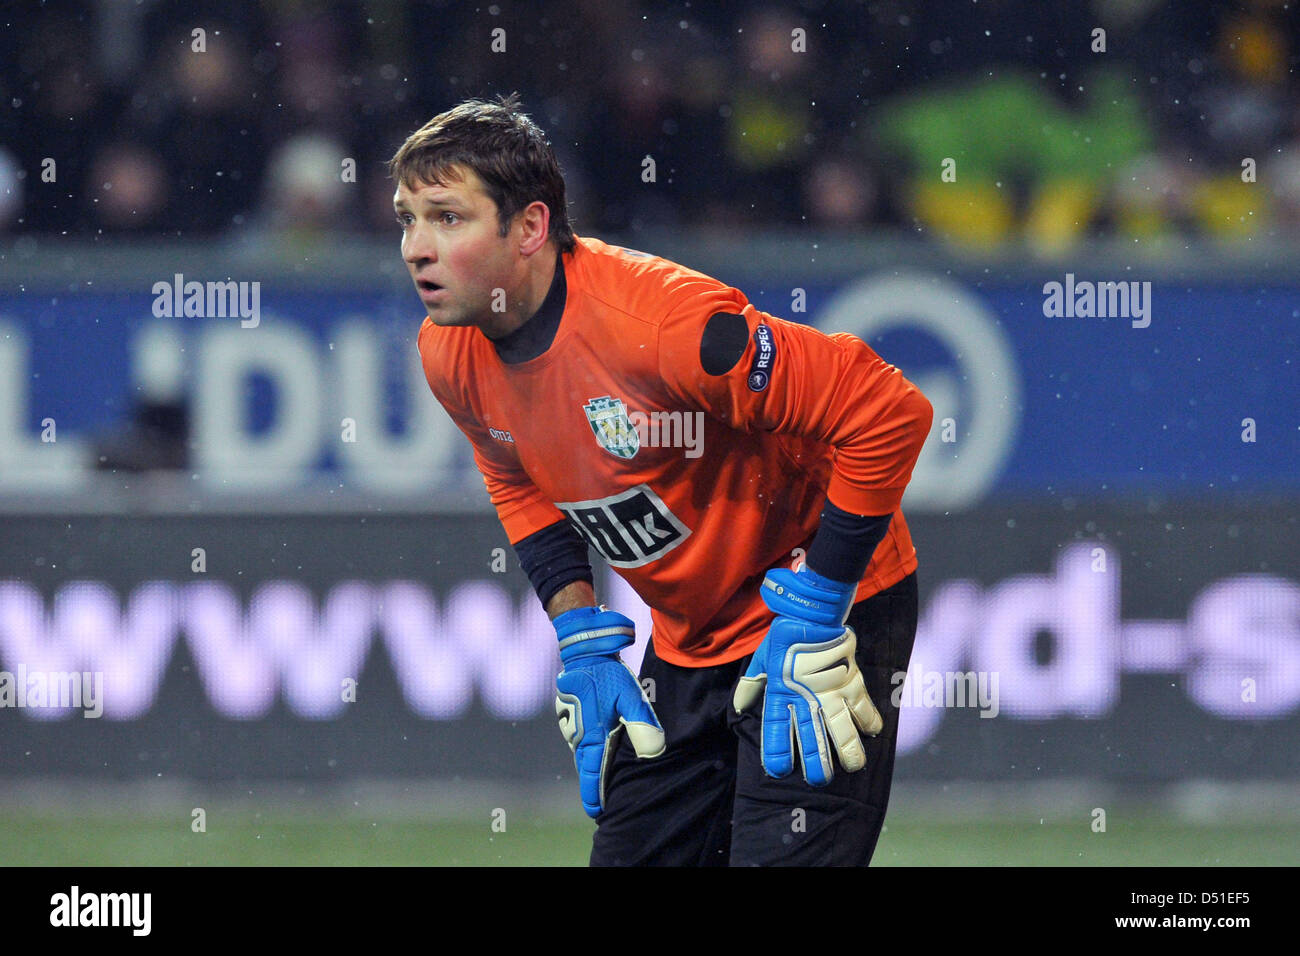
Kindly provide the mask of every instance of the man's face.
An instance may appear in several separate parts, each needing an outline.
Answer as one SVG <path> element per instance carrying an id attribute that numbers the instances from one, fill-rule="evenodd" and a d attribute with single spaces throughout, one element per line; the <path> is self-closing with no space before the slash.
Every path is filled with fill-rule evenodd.
<path id="1" fill-rule="evenodd" d="M 477 326 L 490 334 L 505 317 L 500 310 L 505 297 L 495 290 L 513 290 L 526 270 L 512 233 L 501 237 L 496 204 L 485 192 L 481 179 L 471 170 L 456 166 L 445 184 L 419 184 L 414 191 L 399 183 L 393 204 L 403 230 L 401 252 L 431 321 L 440 326 Z"/>

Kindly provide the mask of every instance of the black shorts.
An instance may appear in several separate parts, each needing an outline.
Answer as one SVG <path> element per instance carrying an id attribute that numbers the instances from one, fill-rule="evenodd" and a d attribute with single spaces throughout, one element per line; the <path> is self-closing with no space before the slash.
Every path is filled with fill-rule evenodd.
<path id="1" fill-rule="evenodd" d="M 891 587 L 854 605 L 847 620 L 857 634 L 857 659 L 870 697 L 883 718 L 883 729 L 875 738 L 863 736 L 868 765 L 858 773 L 845 773 L 835 757 L 835 777 L 825 789 L 805 784 L 796 757 L 794 773 L 780 781 L 766 776 L 760 759 L 761 707 L 737 716 L 731 707 L 734 689 L 750 657 L 714 667 L 686 668 L 664 662 L 647 646 L 640 677 L 653 680 L 653 702 L 667 739 L 667 750 L 659 758 L 639 760 L 622 734 L 607 778 L 605 806 L 592 843 L 591 865 L 868 865 L 885 817 L 892 776 L 899 712 L 892 704 L 892 674 L 907 671 L 917 626 L 918 598 L 915 572 Z"/>

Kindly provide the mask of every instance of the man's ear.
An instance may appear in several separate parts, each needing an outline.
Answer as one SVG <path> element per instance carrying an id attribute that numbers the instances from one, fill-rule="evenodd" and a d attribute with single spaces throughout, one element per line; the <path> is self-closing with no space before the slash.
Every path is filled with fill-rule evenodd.
<path id="1" fill-rule="evenodd" d="M 531 203 L 520 212 L 518 220 L 522 228 L 519 250 L 522 255 L 529 256 L 535 253 L 544 246 L 549 236 L 549 209 L 544 202 L 538 200 Z"/>

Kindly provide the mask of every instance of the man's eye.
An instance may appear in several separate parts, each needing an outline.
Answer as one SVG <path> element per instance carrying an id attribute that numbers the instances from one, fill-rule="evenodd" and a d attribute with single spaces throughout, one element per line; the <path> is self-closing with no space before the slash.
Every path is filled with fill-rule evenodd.
<path id="1" fill-rule="evenodd" d="M 408 221 L 411 217 L 407 214 L 399 214 L 396 216 L 396 220 L 404 229 L 409 224 Z"/>
<path id="2" fill-rule="evenodd" d="M 449 211 L 443 213 L 440 217 L 441 220 L 445 222 L 447 221 L 449 217 L 453 220 L 458 220 L 459 217 L 454 213 Z"/>

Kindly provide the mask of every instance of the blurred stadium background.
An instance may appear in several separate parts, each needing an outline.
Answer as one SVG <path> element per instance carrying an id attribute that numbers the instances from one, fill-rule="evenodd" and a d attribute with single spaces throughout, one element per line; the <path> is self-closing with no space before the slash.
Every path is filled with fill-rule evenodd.
<path id="1" fill-rule="evenodd" d="M 76 671 L 102 675 L 101 718 L 29 700 L 0 707 L 0 862 L 12 864 L 583 864 L 591 832 L 551 707 L 555 639 L 489 507 L 465 443 L 427 391 L 413 346 L 422 311 L 402 267 L 383 163 L 409 131 L 463 97 L 518 90 L 559 151 L 579 232 L 661 254 L 730 281 L 770 313 L 860 335 L 922 387 L 935 406 L 935 428 L 904 504 L 920 556 L 921 622 L 904 711 L 894 798 L 878 864 L 1294 864 L 1300 861 L 1300 387 L 1300 17 L 1285 2 L 944 0 L 695 4 L 599 0 L 490 4 L 374 2 L 59 2 L 7 6 L 0 36 L 0 677 Z M 1148 282 L 1147 315 L 1048 316 L 1046 283 Z M 258 312 L 222 317 L 167 313 L 170 287 L 192 281 L 256 284 Z M 642 651 L 649 613 L 599 565 L 601 598 L 638 616 Z M 944 697 L 954 674 L 984 675 L 985 700 Z"/>

